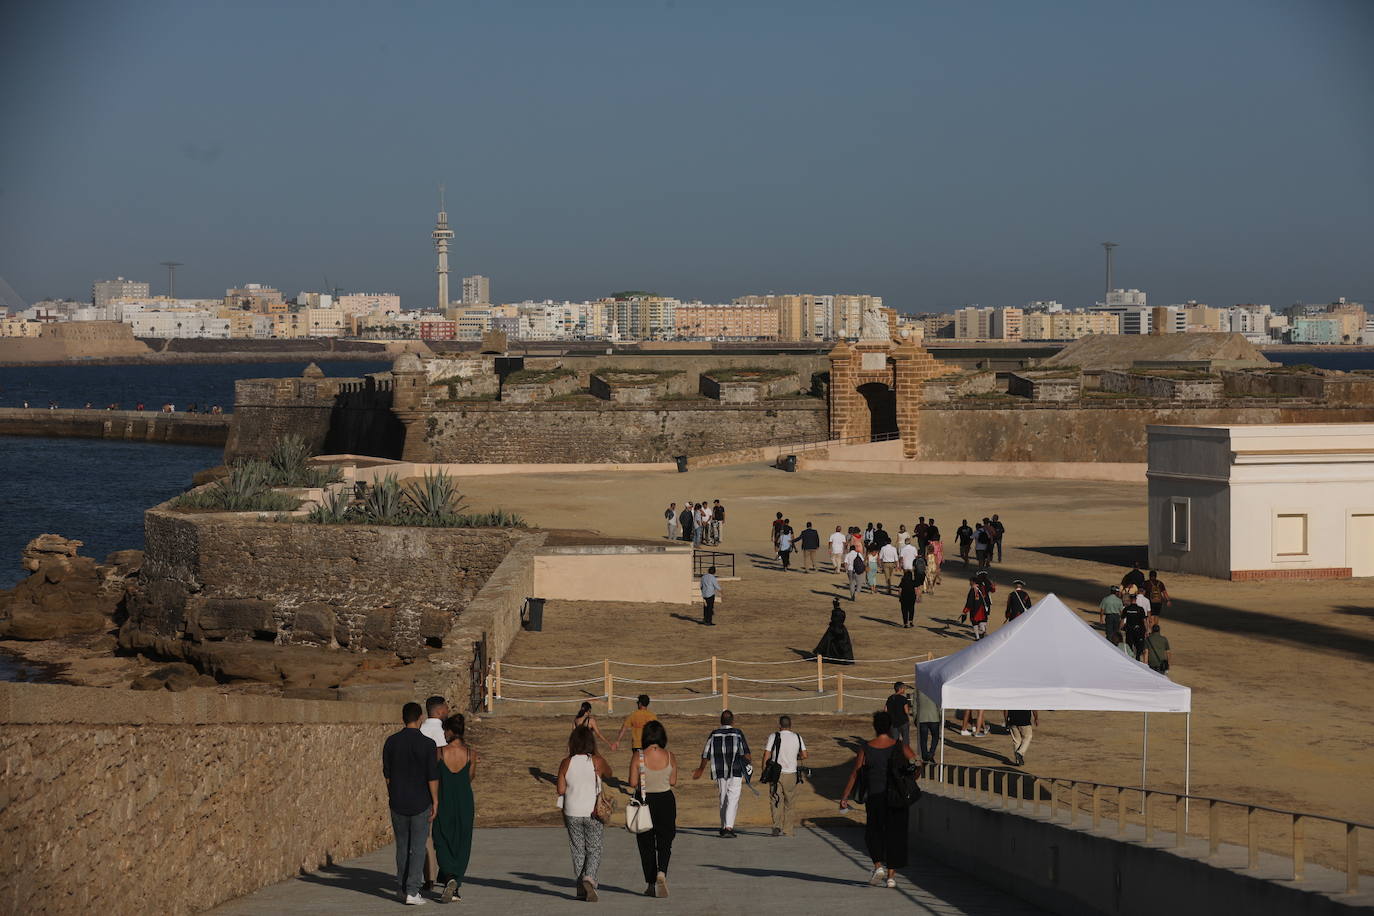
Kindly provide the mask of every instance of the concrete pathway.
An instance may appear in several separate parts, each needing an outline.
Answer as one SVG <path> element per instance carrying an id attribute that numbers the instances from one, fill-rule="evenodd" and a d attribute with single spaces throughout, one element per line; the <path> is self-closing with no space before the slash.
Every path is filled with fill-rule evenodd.
<path id="1" fill-rule="evenodd" d="M 795 838 L 771 838 L 765 830 L 751 829 L 732 840 L 719 838 L 714 830 L 679 829 L 669 875 L 670 897 L 657 900 L 646 899 L 633 837 L 622 828 L 608 829 L 600 877 L 600 898 L 595 913 L 789 914 L 856 911 L 949 914 L 1030 914 L 1042 911 L 937 863 L 917 860 L 899 875 L 897 890 L 866 887 L 869 870 L 860 827 L 846 826 L 800 829 Z M 507 916 L 587 911 L 587 904 L 575 899 L 566 833 L 560 828 L 495 828 L 477 830 L 468 878 L 461 890 L 462 902 L 445 906 L 434 899 L 413 911 L 498 913 Z M 244 916 L 268 913 L 319 914 L 405 913 L 394 893 L 394 851 L 389 847 L 329 869 L 284 882 L 215 909 L 217 916 Z"/>

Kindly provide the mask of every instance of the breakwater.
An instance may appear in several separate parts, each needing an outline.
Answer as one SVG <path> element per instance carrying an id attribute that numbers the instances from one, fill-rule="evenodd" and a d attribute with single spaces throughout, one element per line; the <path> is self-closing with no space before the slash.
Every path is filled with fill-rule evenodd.
<path id="1" fill-rule="evenodd" d="M 21 436 L 108 439 L 188 445 L 224 446 L 228 438 L 230 415 L 193 414 L 181 412 L 127 411 L 83 409 L 0 408 L 0 436 Z"/>

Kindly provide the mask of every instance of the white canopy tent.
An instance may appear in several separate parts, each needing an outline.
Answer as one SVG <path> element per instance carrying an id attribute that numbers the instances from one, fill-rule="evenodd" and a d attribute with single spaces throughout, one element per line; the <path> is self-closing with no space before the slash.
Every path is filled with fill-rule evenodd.
<path id="1" fill-rule="evenodd" d="M 1155 711 L 1187 714 L 1185 746 L 1185 795 L 1190 787 L 1190 729 L 1191 691 L 1127 656 L 1091 628 L 1053 594 L 1048 594 L 1021 616 L 959 652 L 916 665 L 916 686 L 941 708 L 941 764 L 944 750 L 944 713 L 945 709 L 1064 710 L 1127 711 L 1145 713 L 1145 734 L 1142 761 L 1142 788 L 1145 782 L 1145 760 L 1148 750 L 1148 714 Z"/>

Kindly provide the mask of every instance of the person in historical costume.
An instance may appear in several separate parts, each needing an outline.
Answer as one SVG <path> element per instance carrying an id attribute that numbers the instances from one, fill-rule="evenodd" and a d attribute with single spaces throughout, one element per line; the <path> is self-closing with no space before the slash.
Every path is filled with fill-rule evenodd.
<path id="1" fill-rule="evenodd" d="M 839 599 L 835 598 L 833 604 L 829 624 L 822 638 L 812 653 L 814 657 L 819 655 L 827 661 L 844 664 L 852 664 L 854 657 L 852 643 L 845 623 L 846 613 L 840 606 Z"/>

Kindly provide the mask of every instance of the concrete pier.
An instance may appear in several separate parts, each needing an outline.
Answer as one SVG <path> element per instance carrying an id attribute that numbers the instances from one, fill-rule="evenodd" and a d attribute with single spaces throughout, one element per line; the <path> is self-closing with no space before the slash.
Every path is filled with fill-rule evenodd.
<path id="1" fill-rule="evenodd" d="M 218 415 L 149 411 L 120 411 L 88 409 L 0 408 L 0 435 L 65 438 L 93 438 L 195 445 L 223 446 L 227 441 L 231 417 L 228 413 Z"/>

